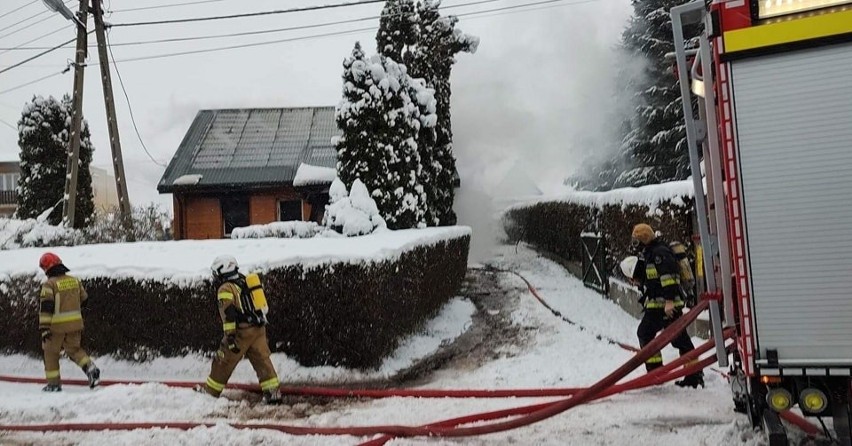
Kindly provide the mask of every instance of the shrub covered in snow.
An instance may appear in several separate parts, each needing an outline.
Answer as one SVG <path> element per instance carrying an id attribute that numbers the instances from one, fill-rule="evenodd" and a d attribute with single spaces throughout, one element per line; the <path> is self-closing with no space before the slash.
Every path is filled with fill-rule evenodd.
<path id="1" fill-rule="evenodd" d="M 634 188 L 618 189 L 606 192 L 573 191 L 562 195 L 511 206 L 503 215 L 503 224 L 510 241 L 523 241 L 571 261 L 583 261 L 583 246 L 580 234 L 589 231 L 598 231 L 604 236 L 606 248 L 608 268 L 613 267 L 626 256 L 633 254 L 630 246 L 631 230 L 635 224 L 646 222 L 662 233 L 664 238 L 669 241 L 678 240 L 691 248 L 693 230 L 693 203 L 691 183 L 686 181 Z"/>
<path id="2" fill-rule="evenodd" d="M 351 192 L 347 192 L 346 188 L 342 181 L 336 178 L 331 185 L 329 192 L 329 200 L 324 217 L 324 225 L 336 232 L 350 237 L 370 234 L 377 230 L 387 229 L 387 225 L 381 216 L 375 201 L 370 196 L 365 185 L 358 179 L 354 180 Z"/>
<path id="3" fill-rule="evenodd" d="M 253 225 L 234 229 L 231 234 L 231 238 L 236 239 L 259 238 L 266 238 L 270 237 L 281 238 L 310 238 L 315 236 L 321 232 L 321 226 L 314 222 L 296 221 L 286 221 L 282 222 L 277 222 L 261 225 Z"/>
<path id="4" fill-rule="evenodd" d="M 48 224 L 43 218 L 23 220 L 0 218 L 0 250 L 5 250 L 32 247 L 70 246 L 99 243 L 113 243 L 131 241 L 149 241 L 170 239 L 169 229 L 171 217 L 157 205 L 152 204 L 148 206 L 134 208 L 132 214 L 133 228 L 128 228 L 112 213 L 95 214 L 88 227 L 81 229 L 74 229 Z"/>
<path id="5" fill-rule="evenodd" d="M 282 352 L 306 366 L 329 365 L 362 368 L 375 367 L 396 348 L 399 341 L 415 332 L 457 293 L 466 271 L 470 231 L 460 228 L 392 232 L 353 239 L 269 240 L 262 244 L 270 249 L 259 249 L 256 241 L 215 240 L 88 246 L 61 249 L 57 252 L 85 286 L 90 298 L 85 314 L 85 343 L 93 354 L 140 361 L 156 356 L 178 356 L 193 352 L 213 353 L 220 343 L 222 329 L 215 303 L 215 289 L 206 266 L 215 253 L 227 250 L 237 256 L 246 272 L 261 268 L 263 286 L 270 307 L 268 335 L 273 352 Z M 43 275 L 36 273 L 39 250 L 19 250 L 7 253 L 0 270 L 0 352 L 41 354 L 38 332 L 33 324 L 30 329 L 21 329 L 23 323 L 38 321 L 38 293 Z"/>

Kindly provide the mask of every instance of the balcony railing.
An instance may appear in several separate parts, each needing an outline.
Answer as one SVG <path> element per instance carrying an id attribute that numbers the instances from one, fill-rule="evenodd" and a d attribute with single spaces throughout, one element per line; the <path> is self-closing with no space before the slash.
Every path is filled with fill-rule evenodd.
<path id="1" fill-rule="evenodd" d="M 0 205 L 17 205 L 17 195 L 16 191 L 12 190 L 0 190 Z"/>

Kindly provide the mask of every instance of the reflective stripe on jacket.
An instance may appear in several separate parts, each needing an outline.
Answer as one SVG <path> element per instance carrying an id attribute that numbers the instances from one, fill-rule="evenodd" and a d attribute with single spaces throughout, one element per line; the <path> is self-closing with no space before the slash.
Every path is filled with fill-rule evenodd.
<path id="1" fill-rule="evenodd" d="M 88 297 L 84 288 L 78 279 L 66 274 L 49 278 L 42 287 L 40 294 L 39 329 L 49 329 L 54 332 L 63 333 L 78 331 L 83 329 L 83 320 L 81 312 L 81 305 Z"/>
<path id="2" fill-rule="evenodd" d="M 680 293 L 680 270 L 675 256 L 671 249 L 666 244 L 659 240 L 654 240 L 644 248 L 642 255 L 645 264 L 643 283 L 646 297 L 645 308 L 663 308 L 665 299 L 675 301 L 675 305 L 684 306 Z M 662 305 L 657 307 L 658 303 Z"/>

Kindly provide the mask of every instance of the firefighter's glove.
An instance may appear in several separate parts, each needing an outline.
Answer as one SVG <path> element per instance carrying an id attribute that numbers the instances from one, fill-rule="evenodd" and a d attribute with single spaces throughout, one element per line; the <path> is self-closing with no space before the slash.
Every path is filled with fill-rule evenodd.
<path id="1" fill-rule="evenodd" d="M 675 307 L 674 306 L 674 302 L 671 300 L 666 300 L 665 302 L 664 311 L 667 318 L 671 318 L 674 314 Z"/>
<path id="2" fill-rule="evenodd" d="M 52 335 L 50 330 L 48 329 L 42 329 L 40 335 L 41 333 L 41 337 L 42 343 L 48 342 L 51 338 Z"/>
<path id="3" fill-rule="evenodd" d="M 232 333 L 232 334 L 227 335 L 226 340 L 227 346 L 229 350 L 233 353 L 239 353 L 240 350 L 237 344 L 236 339 L 236 335 Z"/>

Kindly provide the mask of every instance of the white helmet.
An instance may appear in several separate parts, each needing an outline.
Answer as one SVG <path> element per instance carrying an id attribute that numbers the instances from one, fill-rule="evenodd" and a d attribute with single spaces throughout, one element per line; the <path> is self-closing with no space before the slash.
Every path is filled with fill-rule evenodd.
<path id="1" fill-rule="evenodd" d="M 229 255 L 220 255 L 214 259 L 211 265 L 211 269 L 214 275 L 219 276 L 225 276 L 233 273 L 237 271 L 238 265 L 236 260 L 233 256 Z"/>
<path id="2" fill-rule="evenodd" d="M 620 266 L 621 270 L 626 277 L 630 278 L 634 278 L 634 274 L 638 263 L 638 256 L 629 256 L 620 262 Z"/>

